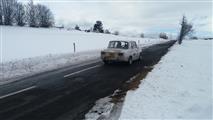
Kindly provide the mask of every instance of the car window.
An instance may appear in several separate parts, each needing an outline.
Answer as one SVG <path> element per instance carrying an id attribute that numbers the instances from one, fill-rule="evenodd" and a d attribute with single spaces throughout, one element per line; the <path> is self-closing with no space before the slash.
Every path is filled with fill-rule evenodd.
<path id="1" fill-rule="evenodd" d="M 109 42 L 108 48 L 117 48 L 124 49 L 128 49 L 129 45 L 128 42 L 122 41 L 110 41 L 110 44 Z"/>
<path id="2" fill-rule="evenodd" d="M 134 46 L 134 48 L 137 48 L 137 46 L 136 42 L 133 42 Z"/>
<path id="3" fill-rule="evenodd" d="M 134 45 L 131 41 L 131 48 L 134 49 Z"/>
<path id="4" fill-rule="evenodd" d="M 137 46 L 136 42 L 131 42 L 131 48 L 133 49 L 137 48 Z"/>

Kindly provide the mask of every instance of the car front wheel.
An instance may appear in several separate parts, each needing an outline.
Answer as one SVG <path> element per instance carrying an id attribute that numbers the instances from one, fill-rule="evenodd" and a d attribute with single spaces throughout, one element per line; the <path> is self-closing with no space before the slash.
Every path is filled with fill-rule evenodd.
<path id="1" fill-rule="evenodd" d="M 132 57 L 129 57 L 128 62 L 128 63 L 130 66 L 133 62 Z"/>

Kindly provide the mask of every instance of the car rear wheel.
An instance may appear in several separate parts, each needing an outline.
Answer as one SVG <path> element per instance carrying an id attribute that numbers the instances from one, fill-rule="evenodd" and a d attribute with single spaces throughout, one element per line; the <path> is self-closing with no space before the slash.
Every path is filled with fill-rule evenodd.
<path id="1" fill-rule="evenodd" d="M 143 60 L 142 59 L 142 54 L 140 53 L 139 57 L 139 61 Z"/>
<path id="2" fill-rule="evenodd" d="M 106 60 L 103 61 L 105 65 L 108 65 L 110 62 Z"/>

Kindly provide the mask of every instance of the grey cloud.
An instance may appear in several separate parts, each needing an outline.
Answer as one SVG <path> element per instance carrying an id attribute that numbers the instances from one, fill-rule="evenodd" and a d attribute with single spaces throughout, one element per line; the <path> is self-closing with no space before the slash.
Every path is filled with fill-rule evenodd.
<path id="1" fill-rule="evenodd" d="M 102 20 L 104 24 L 104 27 L 113 30 L 119 30 L 124 32 L 131 31 L 142 32 L 140 31 L 147 32 L 158 32 L 162 27 L 162 30 L 166 30 L 175 31 L 179 28 L 179 24 L 182 16 L 184 13 L 190 21 L 192 21 L 195 26 L 203 26 L 200 32 L 207 31 L 211 32 L 208 26 L 212 26 L 212 23 L 208 21 L 212 21 L 212 14 L 211 10 L 212 8 L 211 4 L 204 2 L 181 2 L 178 0 L 180 2 L 162 2 L 162 0 L 159 0 L 159 2 L 133 2 L 136 1 L 141 1 L 139 0 L 135 0 L 127 2 L 103 2 L 96 0 L 98 2 L 91 2 L 93 3 L 85 2 L 60 2 L 55 3 L 53 2 L 45 2 L 44 4 L 48 5 L 53 11 L 57 21 L 62 19 L 66 23 L 72 25 L 78 24 L 83 27 L 90 27 L 97 20 Z M 70 1 L 68 0 L 61 0 L 64 1 Z M 79 1 L 85 1 L 81 0 Z"/>

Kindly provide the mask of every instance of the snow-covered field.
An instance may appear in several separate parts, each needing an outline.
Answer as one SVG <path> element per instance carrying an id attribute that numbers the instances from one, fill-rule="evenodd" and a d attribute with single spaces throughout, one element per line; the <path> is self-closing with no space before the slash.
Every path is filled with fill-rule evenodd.
<path id="1" fill-rule="evenodd" d="M 26 58 L 51 54 L 73 53 L 73 43 L 77 44 L 76 45 L 76 51 L 79 52 L 85 51 L 92 50 L 102 49 L 107 47 L 108 41 L 113 40 L 121 39 L 138 41 L 139 39 L 142 44 L 144 43 L 148 44 L 149 43 L 155 43 L 159 42 L 159 39 L 146 39 L 127 37 L 118 36 L 106 34 L 94 33 L 89 33 L 78 31 L 73 31 L 75 30 L 69 31 L 65 29 L 50 28 L 52 29 L 40 28 L 18 27 L 17 27 L 0 26 L 2 35 L 2 50 L 3 62 L 8 61 Z"/>
<path id="2" fill-rule="evenodd" d="M 161 60 L 147 76 L 142 82 L 139 87 L 136 91 L 129 91 L 126 96 L 123 108 L 121 113 L 120 120 L 131 119 L 195 119 L 212 119 L 213 114 L 213 110 L 212 77 L 212 41 L 196 40 L 198 41 L 183 41 L 183 45 L 177 45 L 173 46 L 170 52 L 161 59 Z"/>
<path id="3" fill-rule="evenodd" d="M 32 75 L 38 73 L 63 67 L 70 65 L 75 64 L 86 61 L 99 58 L 100 54 L 100 50 L 106 48 L 109 41 L 112 40 L 134 40 L 141 43 L 142 48 L 143 47 L 162 42 L 167 41 L 162 39 L 137 38 L 118 36 L 106 34 L 92 33 L 87 33 L 79 31 L 69 31 L 65 29 L 61 29 L 53 28 L 50 29 L 40 28 L 18 27 L 0 26 L 1 32 L 1 50 L 2 63 L 0 67 L 1 71 L 0 72 L 0 85 L 16 80 L 13 78 L 18 78 L 24 76 Z M 77 44 L 76 45 L 76 53 L 73 53 L 73 43 Z"/>

